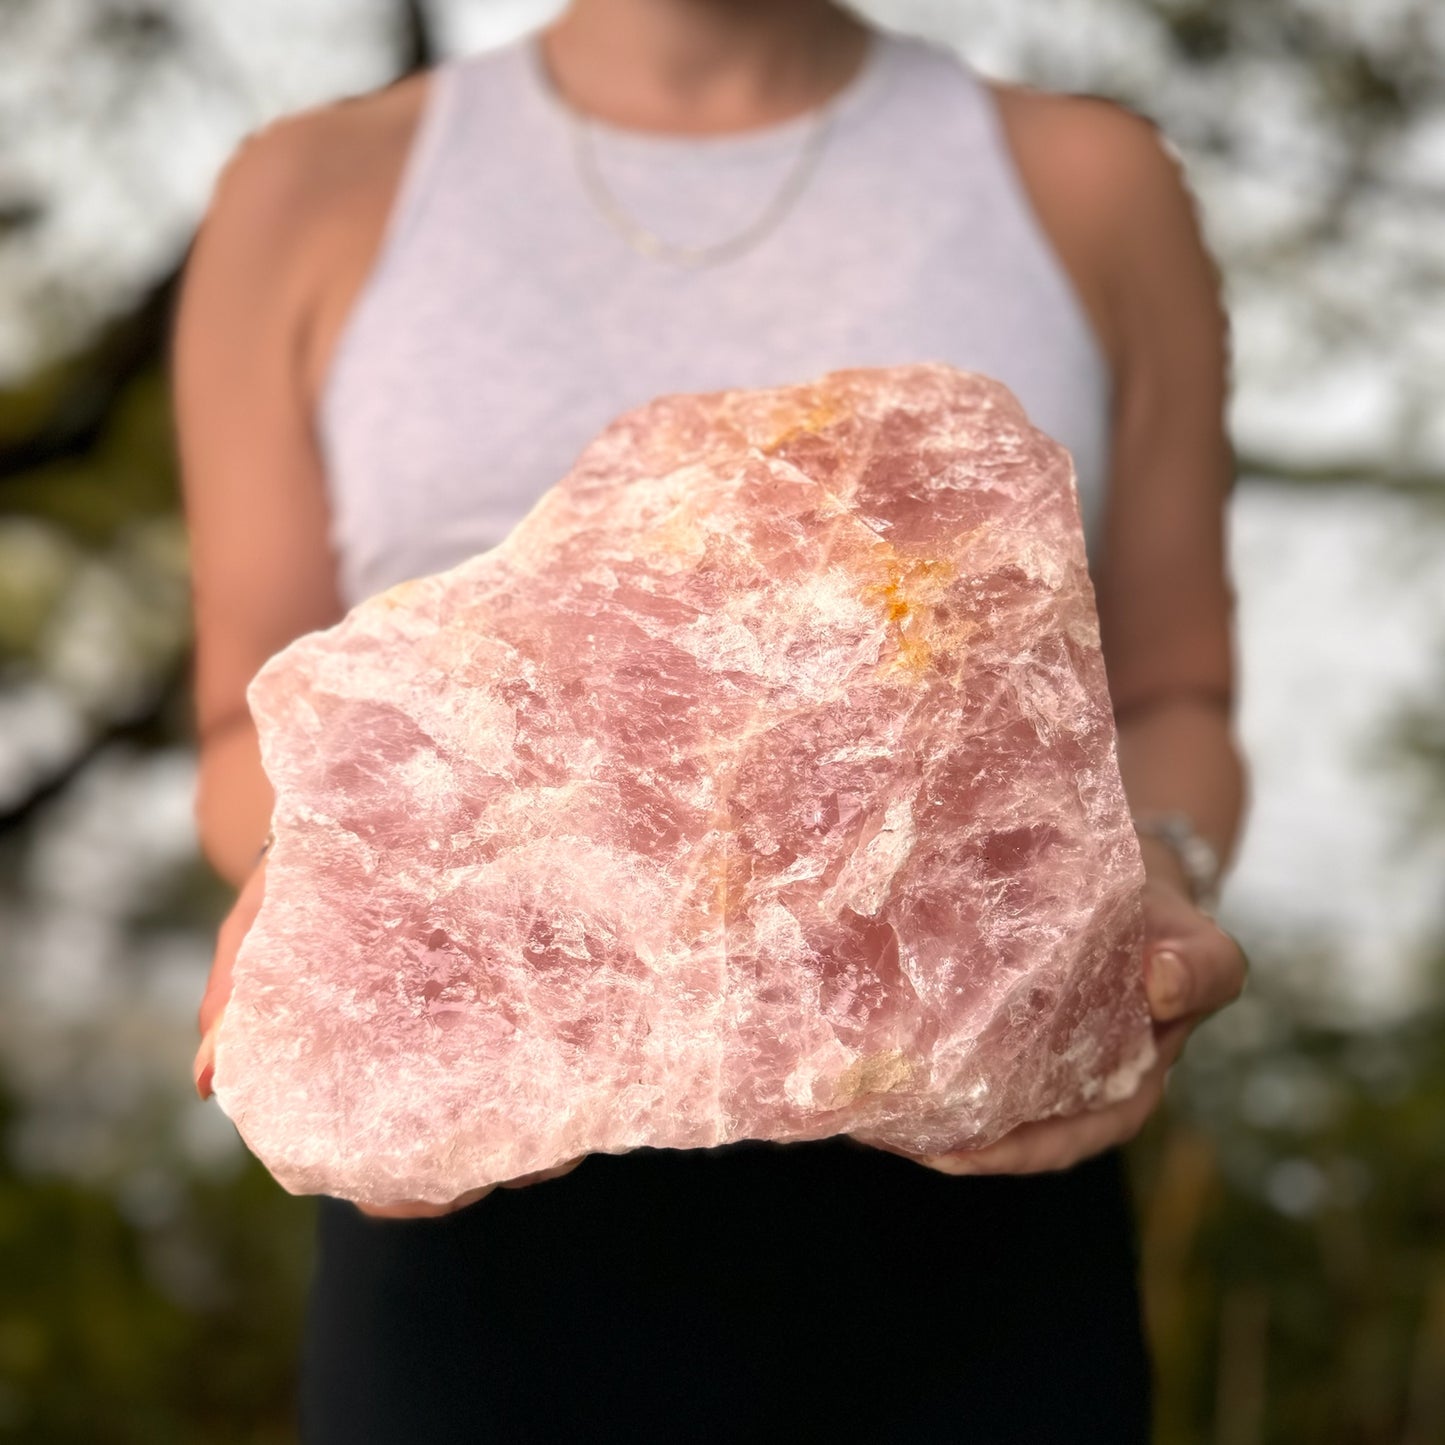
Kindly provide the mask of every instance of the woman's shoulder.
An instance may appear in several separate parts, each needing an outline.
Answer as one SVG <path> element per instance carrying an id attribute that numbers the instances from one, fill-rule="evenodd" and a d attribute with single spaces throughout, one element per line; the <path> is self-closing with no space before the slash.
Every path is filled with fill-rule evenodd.
<path id="1" fill-rule="evenodd" d="M 224 164 L 216 180 L 208 214 L 220 208 L 246 212 L 248 220 L 296 232 L 324 217 L 329 207 L 352 201 L 385 183 L 385 172 L 403 160 L 435 71 L 416 72 L 372 90 L 310 105 L 282 115 L 245 134 Z"/>
<path id="2" fill-rule="evenodd" d="M 1099 220 L 1108 215 L 1123 190 L 1143 184 L 1166 184 L 1182 170 L 1182 155 L 1157 119 L 1119 99 L 1086 92 L 1055 91 L 986 77 L 986 84 L 994 97 L 1011 142 L 1033 170 L 1048 178 L 1054 191 L 1078 199 L 1094 197 Z"/>
<path id="3" fill-rule="evenodd" d="M 304 324 L 306 351 L 303 368 L 313 397 L 319 388 L 326 355 L 349 299 L 359 288 L 377 250 L 436 71 L 431 69 L 411 74 L 370 91 L 323 102 L 282 115 L 246 135 L 220 171 L 201 227 L 223 234 L 251 254 L 275 304 L 284 306 L 289 321 Z"/>
<path id="4" fill-rule="evenodd" d="M 985 77 L 1013 161 L 1036 214 L 1073 279 L 1108 356 L 1117 365 L 1124 345 L 1113 300 L 1115 274 L 1127 253 L 1127 229 L 1154 200 L 1190 197 L 1179 152 L 1157 121 L 1121 101 L 1092 93 L 1056 91 Z"/>

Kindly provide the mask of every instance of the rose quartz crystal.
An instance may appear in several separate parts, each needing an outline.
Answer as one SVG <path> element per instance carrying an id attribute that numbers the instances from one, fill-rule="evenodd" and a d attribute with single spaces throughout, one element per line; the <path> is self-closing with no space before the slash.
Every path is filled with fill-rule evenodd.
<path id="1" fill-rule="evenodd" d="M 1124 795 L 1071 460 L 998 381 L 940 364 L 838 371 L 799 387 L 662 397 L 612 422 L 501 544 L 446 572 L 394 586 L 270 658 L 248 690 L 276 802 L 263 905 L 236 958 L 234 992 L 216 1039 L 214 1092 L 248 1144 L 285 1187 L 369 1202 L 442 1201 L 588 1153 L 839 1135 L 930 1153 L 990 1142 L 1017 1123 L 1125 1098 L 1155 1057 L 1142 979 L 1142 861 Z"/>

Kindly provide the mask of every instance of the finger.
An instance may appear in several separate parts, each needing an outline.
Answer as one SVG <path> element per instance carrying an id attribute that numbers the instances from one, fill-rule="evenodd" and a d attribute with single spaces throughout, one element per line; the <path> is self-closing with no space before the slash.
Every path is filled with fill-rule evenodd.
<path id="1" fill-rule="evenodd" d="M 216 1029 L 213 1025 L 205 1034 L 193 1062 L 193 1079 L 197 1094 L 202 1101 L 211 1097 L 214 1072 L 214 1045 Z"/>
<path id="2" fill-rule="evenodd" d="M 233 972 L 230 959 L 218 948 L 203 994 L 197 1017 L 198 1029 L 203 1038 L 209 1036 L 214 1030 L 229 999 L 233 984 Z"/>
<path id="3" fill-rule="evenodd" d="M 570 1172 L 578 1166 L 588 1155 L 584 1154 L 556 1166 L 510 1180 L 501 1182 L 501 1187 L 518 1188 L 556 1178 Z"/>
<path id="4" fill-rule="evenodd" d="M 1081 1159 L 1134 1137 L 1161 1101 L 1168 1075 L 1198 1020 L 1187 1018 L 1154 1026 L 1156 1058 L 1131 1097 L 1097 1110 L 1086 1110 L 1020 1124 L 992 1144 L 976 1149 L 964 1149 L 933 1155 L 920 1155 L 880 1141 L 869 1145 L 950 1174 L 1028 1173 L 1069 1167 Z"/>
<path id="5" fill-rule="evenodd" d="M 232 990 L 234 963 L 241 945 L 258 915 L 264 896 L 265 858 L 244 882 L 229 911 L 218 927 L 216 945 L 211 968 L 198 1012 L 198 1030 L 204 1036 L 213 1030 Z"/>
<path id="6" fill-rule="evenodd" d="M 382 1206 L 359 1203 L 355 1206 L 360 1212 L 368 1217 L 378 1219 L 414 1219 L 439 1217 L 448 1212 L 448 1206 L 417 1202 Z"/>
<path id="7" fill-rule="evenodd" d="M 1046 1172 L 1071 1166 L 1078 1159 L 1116 1142 L 1124 1127 L 1124 1106 L 1112 1105 L 1101 1111 L 1087 1112 L 1058 1119 L 1038 1121 L 1022 1126 L 995 1144 L 964 1158 L 967 1172 L 981 1174 Z"/>
<path id="8" fill-rule="evenodd" d="M 1155 1024 L 1153 1033 L 1157 1059 L 1149 1072 L 1165 1074 L 1177 1061 L 1189 1036 L 1198 1025 L 1199 1019 L 1193 1015 L 1186 1018 Z"/>
<path id="9" fill-rule="evenodd" d="M 964 1174 L 1032 1173 L 1068 1168 L 1079 1161 L 1134 1137 L 1160 1102 L 1166 1077 L 1190 1029 L 1186 1023 L 1160 1030 L 1159 1057 L 1129 1098 L 1096 1110 L 1086 1110 L 1021 1124 L 993 1144 L 977 1149 L 926 1157 L 922 1161 L 944 1173 Z"/>
<path id="10" fill-rule="evenodd" d="M 1158 1101 L 1161 1089 L 1156 1077 L 1148 1077 L 1131 1098 L 1106 1107 L 1024 1125 L 968 1161 L 973 1173 L 1035 1173 L 1066 1169 L 1083 1160 L 1134 1137 Z"/>
<path id="11" fill-rule="evenodd" d="M 354 1207 L 369 1217 L 381 1219 L 415 1219 L 440 1217 L 456 1211 L 480 1200 L 498 1186 L 494 1184 L 470 1191 L 447 1203 L 433 1203 L 421 1201 L 408 1201 L 385 1205 L 379 1205 L 356 1202 Z"/>
<path id="12" fill-rule="evenodd" d="M 1212 1013 L 1238 997 L 1244 987 L 1248 964 L 1236 939 L 1214 926 L 1186 940 L 1172 940 L 1149 953 L 1146 963 L 1146 985 L 1151 1013 L 1156 1020 L 1165 1021 Z"/>
<path id="13" fill-rule="evenodd" d="M 857 1139 L 857 1142 L 865 1144 L 866 1147 L 880 1150 L 891 1153 L 917 1163 L 921 1158 L 925 1157 L 914 1151 L 910 1151 L 887 1142 Z M 849 1134 L 848 1138 L 857 1138 Z"/>
<path id="14" fill-rule="evenodd" d="M 1238 956 L 1237 960 L 1238 974 L 1238 993 L 1244 993 L 1244 987 L 1250 977 L 1250 956 L 1244 952 L 1244 946 L 1233 934 L 1222 928 L 1215 922 L 1215 927 L 1223 938 L 1234 945 L 1234 951 Z"/>

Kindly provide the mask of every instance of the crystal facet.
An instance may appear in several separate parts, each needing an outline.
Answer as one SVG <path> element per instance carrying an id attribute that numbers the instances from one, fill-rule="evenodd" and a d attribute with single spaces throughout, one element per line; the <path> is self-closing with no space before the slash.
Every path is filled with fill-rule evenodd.
<path id="1" fill-rule="evenodd" d="M 1018 1123 L 1127 1097 L 1155 1056 L 1142 978 L 1144 870 L 1124 791 L 1071 460 L 996 379 L 928 364 L 836 371 L 804 386 L 661 397 L 613 421 L 499 545 L 445 572 L 403 583 L 360 603 L 333 627 L 298 638 L 260 668 L 248 693 L 276 803 L 263 906 L 242 944 L 215 1049 L 215 1094 L 249 1145 L 286 1188 L 372 1202 L 443 1201 L 589 1153 L 840 1135 L 929 1154 L 988 1143 Z"/>

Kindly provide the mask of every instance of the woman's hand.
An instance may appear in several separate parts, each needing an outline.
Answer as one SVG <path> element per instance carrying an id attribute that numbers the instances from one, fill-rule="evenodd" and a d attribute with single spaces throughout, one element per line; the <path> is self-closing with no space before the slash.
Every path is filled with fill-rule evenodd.
<path id="1" fill-rule="evenodd" d="M 497 1188 L 521 1188 L 565 1175 L 577 1167 L 588 1155 L 584 1154 L 551 1168 L 473 1190 L 446 1204 L 431 1204 L 420 1202 L 410 1202 L 386 1206 L 359 1204 L 355 1205 L 362 1213 L 375 1218 L 397 1218 L 402 1219 L 438 1217 L 454 1212 L 480 1200 Z"/>
<path id="2" fill-rule="evenodd" d="M 192 1069 L 197 1092 L 202 1100 L 211 1097 L 215 1036 L 232 989 L 234 963 L 242 940 L 254 922 L 264 897 L 265 854 L 244 883 L 218 931 L 217 944 L 197 1020 L 202 1038 Z M 356 1205 L 364 1214 L 379 1218 L 419 1218 L 446 1215 L 481 1199 L 497 1187 L 517 1188 L 563 1176 L 588 1157 L 584 1154 L 553 1167 L 471 1191 L 446 1204 L 407 1202 L 384 1206 Z"/>
<path id="3" fill-rule="evenodd" d="M 240 889 L 229 912 L 218 930 L 217 943 L 207 983 L 199 1009 L 198 1020 L 201 1042 L 193 1064 L 193 1076 L 197 1093 L 203 1101 L 211 1096 L 215 1038 L 225 1006 L 231 994 L 234 962 L 241 943 L 254 921 L 263 900 L 266 857 L 263 853 Z"/>
<path id="4" fill-rule="evenodd" d="M 1161 1099 L 1168 1071 L 1179 1057 L 1189 1033 L 1209 1015 L 1240 996 L 1249 964 L 1237 941 L 1191 903 L 1185 891 L 1162 873 L 1150 876 L 1144 888 L 1145 932 L 1145 978 L 1158 1057 L 1130 1098 L 1101 1108 L 1022 1124 L 986 1147 L 923 1157 L 888 1145 L 875 1145 L 949 1174 L 1030 1173 L 1063 1169 L 1135 1136 Z"/>

